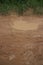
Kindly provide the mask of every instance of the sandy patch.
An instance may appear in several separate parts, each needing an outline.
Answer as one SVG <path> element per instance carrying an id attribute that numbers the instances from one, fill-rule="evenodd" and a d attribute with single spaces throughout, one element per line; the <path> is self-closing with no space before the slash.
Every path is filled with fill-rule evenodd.
<path id="1" fill-rule="evenodd" d="M 13 28 L 20 30 L 37 30 L 38 27 L 40 23 L 35 23 L 31 22 L 31 23 L 24 21 L 15 21 L 13 25 Z"/>

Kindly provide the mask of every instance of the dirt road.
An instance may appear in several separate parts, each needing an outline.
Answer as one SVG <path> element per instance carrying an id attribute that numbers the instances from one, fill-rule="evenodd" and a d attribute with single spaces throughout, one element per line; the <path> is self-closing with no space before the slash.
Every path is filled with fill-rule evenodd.
<path id="1" fill-rule="evenodd" d="M 43 17 L 29 16 L 23 16 L 19 17 L 12 15 L 10 16 L 0 16 L 0 65 L 43 65 Z"/>

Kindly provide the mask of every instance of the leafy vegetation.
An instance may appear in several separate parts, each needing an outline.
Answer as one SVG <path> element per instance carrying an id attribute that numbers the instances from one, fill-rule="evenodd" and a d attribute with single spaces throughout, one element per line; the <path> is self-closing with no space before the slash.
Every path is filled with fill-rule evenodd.
<path id="1" fill-rule="evenodd" d="M 39 14 L 43 14 L 43 0 L 0 0 L 0 13 L 3 13 L 1 14 L 5 13 L 4 14 L 7 13 L 9 12 L 7 11 L 13 10 L 17 12 L 19 14 L 24 14 L 22 13 L 30 8 L 33 8 L 33 11 Z"/>

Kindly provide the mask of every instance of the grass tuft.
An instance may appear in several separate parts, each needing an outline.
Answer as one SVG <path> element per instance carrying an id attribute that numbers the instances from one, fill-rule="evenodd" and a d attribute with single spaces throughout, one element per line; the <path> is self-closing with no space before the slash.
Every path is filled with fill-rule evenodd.
<path id="1" fill-rule="evenodd" d="M 30 8 L 32 8 L 34 13 L 41 14 L 43 14 L 43 0 L 0 0 L 0 14 L 8 14 L 8 12 L 13 10 L 14 11 L 19 15 L 23 15 L 24 12 Z"/>

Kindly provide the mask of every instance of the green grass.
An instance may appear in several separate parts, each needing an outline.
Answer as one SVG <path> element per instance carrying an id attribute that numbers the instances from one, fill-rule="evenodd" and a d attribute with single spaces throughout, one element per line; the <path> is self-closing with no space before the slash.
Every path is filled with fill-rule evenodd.
<path id="1" fill-rule="evenodd" d="M 8 14 L 9 11 L 15 11 L 17 14 L 22 15 L 23 15 L 24 12 L 30 8 L 32 8 L 34 13 L 41 14 L 43 14 L 43 0 L 0 0 L 0 14 Z"/>

